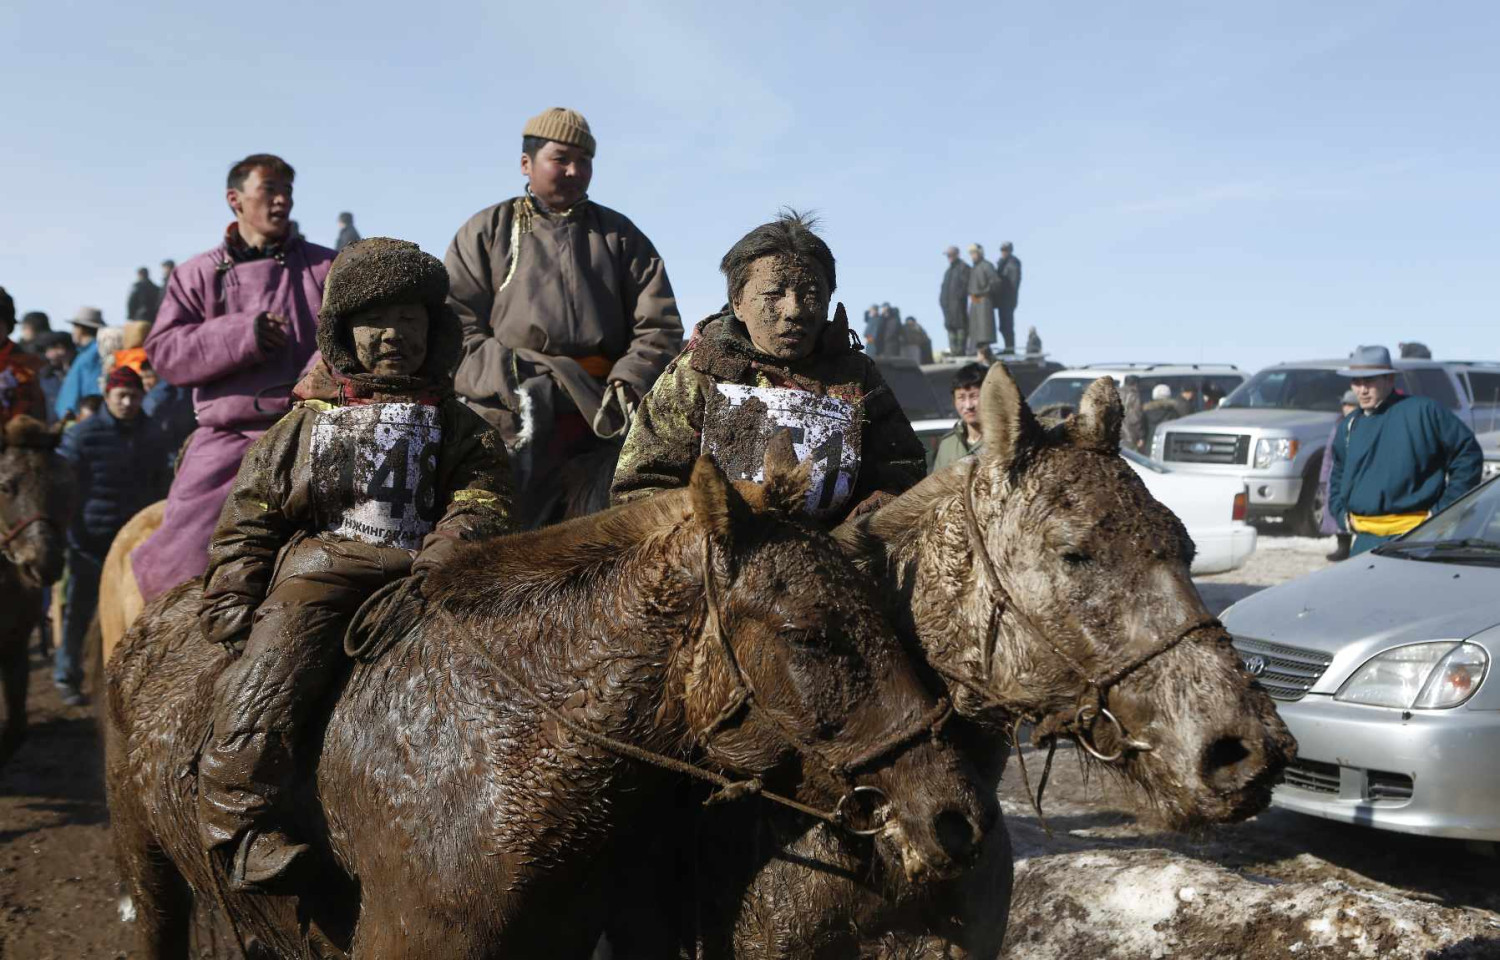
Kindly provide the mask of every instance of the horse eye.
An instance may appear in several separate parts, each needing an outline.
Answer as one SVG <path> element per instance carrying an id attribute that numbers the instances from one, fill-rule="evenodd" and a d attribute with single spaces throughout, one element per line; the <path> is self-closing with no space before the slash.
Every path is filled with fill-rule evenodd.
<path id="1" fill-rule="evenodd" d="M 1063 562 L 1070 566 L 1080 566 L 1089 563 L 1091 559 L 1087 554 L 1081 551 L 1072 549 L 1068 549 L 1063 551 L 1061 555 Z"/>

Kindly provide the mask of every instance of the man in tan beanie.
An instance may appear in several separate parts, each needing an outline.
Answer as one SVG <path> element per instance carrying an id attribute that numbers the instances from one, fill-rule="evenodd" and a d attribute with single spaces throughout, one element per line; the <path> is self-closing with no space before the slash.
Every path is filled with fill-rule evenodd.
<path id="1" fill-rule="evenodd" d="M 529 120 L 523 131 L 521 171 L 529 182 L 523 194 L 480 211 L 459 229 L 445 257 L 451 283 L 449 302 L 463 323 L 464 353 L 455 378 L 455 390 L 500 430 L 513 456 L 517 521 L 535 527 L 557 518 L 566 486 L 557 473 L 571 461 L 592 464 L 586 470 L 608 476 L 636 406 L 681 347 L 683 327 L 665 267 L 650 240 L 625 216 L 588 199 L 596 143 L 586 120 L 576 111 L 554 107 Z"/>

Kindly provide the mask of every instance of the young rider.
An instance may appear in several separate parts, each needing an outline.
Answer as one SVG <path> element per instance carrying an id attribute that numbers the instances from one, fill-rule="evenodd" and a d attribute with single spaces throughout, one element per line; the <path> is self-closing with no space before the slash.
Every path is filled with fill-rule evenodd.
<path id="1" fill-rule="evenodd" d="M 630 502 L 660 489 L 686 486 L 695 458 L 709 452 L 733 478 L 759 479 L 766 442 L 781 429 L 789 429 L 799 458 L 814 460 L 813 483 L 806 505 L 810 514 L 830 525 L 872 509 L 921 480 L 926 469 L 925 451 L 873 361 L 862 352 L 851 332 L 841 303 L 830 321 L 829 304 L 836 284 L 834 256 L 806 217 L 790 212 L 747 233 L 724 257 L 720 266 L 727 279 L 729 307 L 698 324 L 685 351 L 670 366 L 643 401 L 624 444 L 611 490 L 615 502 Z"/>
<path id="2" fill-rule="evenodd" d="M 213 731 L 200 764 L 200 823 L 204 844 L 228 857 L 231 882 L 251 888 L 277 878 L 308 847 L 295 841 L 288 807 L 303 734 L 341 660 L 347 620 L 373 591 L 408 574 L 421 576 L 460 542 L 501 532 L 509 523 L 509 468 L 498 434 L 452 396 L 450 384 L 461 346 L 459 323 L 445 304 L 449 281 L 442 263 L 408 242 L 372 237 L 346 246 L 329 271 L 316 337 L 323 358 L 293 390 L 297 403 L 247 453 L 213 537 L 200 620 L 207 638 L 238 653 L 216 685 Z"/>

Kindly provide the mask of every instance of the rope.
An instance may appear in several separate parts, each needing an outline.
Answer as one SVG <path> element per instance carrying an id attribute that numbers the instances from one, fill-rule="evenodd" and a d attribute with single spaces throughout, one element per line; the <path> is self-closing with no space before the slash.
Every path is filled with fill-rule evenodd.
<path id="1" fill-rule="evenodd" d="M 49 519 L 45 513 L 37 513 L 28 516 L 17 522 L 0 540 L 0 551 L 7 547 L 23 532 L 32 525 L 39 522 L 44 522 Z"/>

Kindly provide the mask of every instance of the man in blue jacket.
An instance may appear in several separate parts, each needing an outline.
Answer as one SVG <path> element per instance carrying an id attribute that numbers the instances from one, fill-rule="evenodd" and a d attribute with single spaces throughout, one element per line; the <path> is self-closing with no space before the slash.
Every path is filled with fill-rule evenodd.
<path id="1" fill-rule="evenodd" d="M 1341 420 L 1332 450 L 1333 464 L 1329 479 L 1329 511 L 1335 517 L 1347 517 L 1347 528 L 1355 534 L 1350 555 L 1356 555 L 1406 533 L 1474 488 L 1481 478 L 1483 455 L 1471 429 L 1444 407 L 1429 398 L 1395 393 L 1395 375 L 1387 348 L 1364 345 L 1356 350 L 1348 367 L 1337 372 L 1350 380 L 1359 408 Z"/>
<path id="2" fill-rule="evenodd" d="M 72 339 L 78 350 L 59 390 L 54 413 L 58 420 L 67 419 L 71 413 L 75 419 L 79 411 L 79 402 L 83 397 L 99 393 L 99 383 L 103 376 L 103 361 L 98 352 L 97 332 L 106 325 L 101 310 L 91 307 L 83 307 L 72 320 Z"/>
<path id="3" fill-rule="evenodd" d="M 128 366 L 115 369 L 107 380 L 103 406 L 97 414 L 67 430 L 57 452 L 73 466 L 76 482 L 75 510 L 67 532 L 67 579 L 62 641 L 55 653 L 54 680 L 68 706 L 85 702 L 79 687 L 83 678 L 82 652 L 84 639 L 96 607 L 102 565 L 115 534 L 138 510 L 164 496 L 169 479 L 166 453 L 140 410 L 144 393 L 139 375 Z"/>

